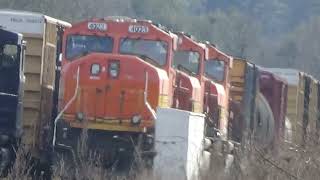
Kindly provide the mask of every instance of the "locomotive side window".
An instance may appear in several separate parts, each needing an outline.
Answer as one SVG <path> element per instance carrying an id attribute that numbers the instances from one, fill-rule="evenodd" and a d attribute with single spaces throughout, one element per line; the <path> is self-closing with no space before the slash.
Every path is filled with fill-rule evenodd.
<path id="1" fill-rule="evenodd" d="M 205 75 L 215 80 L 219 81 L 223 81 L 224 79 L 224 68 L 225 64 L 224 61 L 216 60 L 209 60 L 205 62 Z"/>
<path id="2" fill-rule="evenodd" d="M 198 52 L 188 51 L 176 51 L 174 54 L 173 68 L 181 69 L 182 68 L 190 73 L 194 74 L 198 74 L 199 72 L 199 70 L 200 56 Z"/>
<path id="3" fill-rule="evenodd" d="M 66 59 L 71 59 L 81 57 L 93 52 L 111 53 L 113 48 L 113 39 L 110 37 L 104 37 L 88 35 L 72 35 L 67 37 Z"/>
<path id="4" fill-rule="evenodd" d="M 143 59 L 143 60 L 148 61 L 157 65 L 158 65 L 162 66 L 166 64 L 167 50 L 168 46 L 166 42 L 160 41 L 151 40 L 135 39 L 131 39 L 127 38 L 125 39 L 121 39 L 120 46 L 120 53 L 123 54 L 127 54 L 136 55 Z"/>
<path id="5" fill-rule="evenodd" d="M 0 66 L 3 68 L 10 68 L 19 65 L 19 62 L 17 62 L 18 51 L 18 47 L 15 45 L 5 44 L 7 45 L 0 45 Z"/>
<path id="6" fill-rule="evenodd" d="M 19 82 L 19 70 L 20 64 L 18 59 L 19 57 L 19 51 L 18 46 L 14 45 L 7 44 L 5 45 L 0 45 L 0 92 L 3 93 L 15 94 L 18 92 Z"/>

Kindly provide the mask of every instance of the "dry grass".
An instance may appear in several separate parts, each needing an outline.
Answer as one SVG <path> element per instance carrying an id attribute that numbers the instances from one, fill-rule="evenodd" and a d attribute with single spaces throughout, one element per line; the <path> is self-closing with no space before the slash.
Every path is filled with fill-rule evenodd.
<path id="1" fill-rule="evenodd" d="M 211 164 L 209 170 L 200 173 L 200 180 L 246 180 L 278 180 L 308 180 L 319 179 L 320 175 L 320 147 L 317 142 L 309 140 L 305 147 L 298 146 L 282 142 L 278 145 L 279 149 L 277 154 L 270 152 L 266 153 L 253 145 L 249 146 L 244 150 L 236 149 L 234 155 L 235 160 L 230 169 L 225 170 L 225 156 L 213 150 L 211 152 Z M 103 165 L 101 159 L 97 153 L 90 153 L 85 144 L 86 134 L 84 133 L 78 148 L 78 159 L 75 164 L 71 165 L 67 160 L 62 159 L 54 165 L 52 178 L 58 180 L 66 180 L 70 179 L 85 180 L 103 180 L 107 179 L 118 180 L 157 180 L 162 178 L 157 177 L 153 177 L 151 172 L 145 169 L 138 153 L 135 157 L 135 164 L 126 175 L 121 175 L 112 170 L 106 170 Z M 30 172 L 32 175 L 32 166 L 29 165 L 31 161 L 25 147 L 21 147 L 17 153 L 17 157 L 16 161 L 8 175 L 8 180 L 26 180 L 30 179 Z"/>
<path id="2" fill-rule="evenodd" d="M 320 147 L 316 142 L 309 141 L 305 147 L 289 144 L 282 141 L 282 142 L 276 145 L 278 148 L 276 152 L 270 152 L 266 153 L 254 145 L 253 145 L 246 149 L 246 152 L 240 151 L 237 152 L 235 165 L 232 173 L 237 179 L 256 180 L 254 179 L 265 180 L 277 179 L 282 180 L 293 180 L 297 179 L 310 180 L 319 179 L 320 175 Z"/>

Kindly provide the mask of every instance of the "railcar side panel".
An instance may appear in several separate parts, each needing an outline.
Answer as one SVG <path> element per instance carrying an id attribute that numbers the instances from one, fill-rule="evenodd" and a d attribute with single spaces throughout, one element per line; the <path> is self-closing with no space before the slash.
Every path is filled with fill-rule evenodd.
<path id="1" fill-rule="evenodd" d="M 317 87 L 318 82 L 317 80 L 312 77 L 311 76 L 310 90 L 309 99 L 310 97 L 309 108 L 309 124 L 307 132 L 308 132 L 310 138 L 311 137 L 315 137 L 317 131 L 316 129 L 316 125 L 318 113 L 318 108 L 317 110 L 318 104 L 318 85 Z M 314 139 L 310 139 L 311 141 Z"/>
<path id="2" fill-rule="evenodd" d="M 239 102 L 242 102 L 243 98 L 243 94 L 245 93 L 245 80 L 246 76 L 245 72 L 247 63 L 243 60 L 238 59 L 234 59 L 234 65 L 230 72 L 231 74 L 231 87 L 230 94 L 232 99 Z"/>
<path id="3" fill-rule="evenodd" d="M 233 126 L 233 130 L 238 132 L 237 128 L 242 130 L 246 129 L 248 130 L 253 128 L 254 126 L 256 103 L 257 91 L 259 90 L 258 85 L 259 84 L 258 80 L 258 73 L 257 69 L 255 65 L 243 59 L 234 58 L 234 66 L 231 72 L 231 85 L 232 83 L 231 92 L 231 98 L 237 102 L 237 105 L 233 102 L 231 106 L 237 106 L 239 107 L 231 107 L 232 109 L 236 109 L 234 116 L 234 121 L 240 121 L 238 122 L 234 122 Z M 245 132 L 241 132 L 242 134 Z"/>
<path id="4" fill-rule="evenodd" d="M 299 76 L 298 97 L 297 110 L 298 111 L 297 116 L 297 120 L 295 124 L 294 125 L 293 131 L 296 132 L 295 135 L 295 142 L 297 145 L 301 145 L 303 141 L 303 116 L 304 112 L 305 90 L 305 75 L 304 73 L 300 73 Z"/>

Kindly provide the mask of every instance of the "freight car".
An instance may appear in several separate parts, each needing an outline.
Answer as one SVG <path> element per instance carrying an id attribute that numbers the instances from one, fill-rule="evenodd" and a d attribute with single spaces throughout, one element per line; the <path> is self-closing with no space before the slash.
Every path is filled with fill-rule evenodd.
<path id="1" fill-rule="evenodd" d="M 317 122 L 319 124 L 319 82 L 311 76 L 303 72 L 294 69 L 276 68 L 267 68 L 267 70 L 277 74 L 288 81 L 289 86 L 288 87 L 287 113 L 288 120 L 291 125 L 291 129 L 287 129 L 290 133 L 291 137 L 288 139 L 295 147 L 296 145 L 300 146 L 304 145 L 307 139 L 314 141 L 318 138 L 311 138 L 313 137 L 317 137 L 317 133 L 319 132 L 317 128 Z"/>
<path id="2" fill-rule="evenodd" d="M 42 14 L 29 12 L 10 10 L 0 10 L 0 25 L 7 29 L 23 34 L 24 39 L 27 43 L 27 48 L 25 53 L 26 57 L 23 65 L 24 69 L 25 81 L 23 102 L 22 125 L 23 135 L 21 141 L 22 144 L 30 150 L 31 156 L 42 162 L 48 162 L 49 158 L 47 157 L 50 150 L 52 135 L 51 131 L 52 127 L 51 117 L 53 106 L 53 97 L 55 86 L 55 75 L 57 54 L 60 53 L 57 45 L 62 37 L 62 33 L 64 29 L 71 26 L 69 23 L 46 16 Z"/>
<path id="3" fill-rule="evenodd" d="M 22 102 L 25 78 L 23 73 L 23 69 L 25 48 L 25 43 L 22 34 L 4 30 L 5 29 L 0 28 L 0 155 L 1 159 L 0 164 L 0 175 L 5 176 L 9 167 L 12 163 L 14 159 L 15 153 L 22 136 L 22 122 L 23 104 Z"/>
<path id="4" fill-rule="evenodd" d="M 177 36 L 164 28 L 149 21 L 120 17 L 109 17 L 101 19 L 93 19 L 74 24 L 72 28 L 65 31 L 63 41 L 62 66 L 59 93 L 59 114 L 55 120 L 55 124 L 53 144 L 56 149 L 63 149 L 76 150 L 77 141 L 83 129 L 88 129 L 88 146 L 98 151 L 102 151 L 107 161 L 112 162 L 124 156 L 125 164 L 129 164 L 126 155 L 132 153 L 135 146 L 143 152 L 153 150 L 153 128 L 156 117 L 155 108 L 160 107 L 172 107 L 173 98 L 175 71 L 172 67 L 173 52 L 177 47 Z"/>
<path id="5" fill-rule="evenodd" d="M 292 139 L 294 143 L 296 143 L 300 144 L 302 139 L 297 136 L 297 134 L 301 134 L 302 132 L 300 126 L 297 124 L 302 122 L 302 114 L 304 114 L 300 111 L 303 106 L 304 102 L 304 94 L 303 77 L 304 75 L 297 70 L 292 69 L 272 68 L 266 68 L 266 70 L 278 75 L 284 79 L 288 82 L 288 93 L 286 113 L 287 119 L 288 120 L 287 125 L 289 123 L 291 124 L 291 128 L 286 130 L 286 131 L 290 131 L 290 133 L 293 137 L 289 138 Z"/>
<path id="6" fill-rule="evenodd" d="M 278 76 L 268 71 L 259 68 L 260 73 L 259 71 L 260 76 L 259 78 L 260 90 L 261 92 L 267 100 L 272 110 L 275 122 L 274 129 L 275 127 L 274 136 L 274 143 L 275 147 L 277 147 L 279 142 L 283 139 L 285 130 L 285 119 L 287 103 L 287 98 L 288 86 L 286 80 L 285 80 Z"/>
<path id="7" fill-rule="evenodd" d="M 317 136 L 317 134 L 319 131 L 319 129 L 317 129 L 317 123 L 319 116 L 319 109 L 318 111 L 319 105 L 318 97 L 319 87 L 319 82 L 315 78 L 310 75 L 309 74 L 310 82 L 310 86 L 309 84 L 310 89 L 309 96 L 310 102 L 309 100 L 308 117 L 308 122 L 306 126 L 307 130 L 306 131 L 306 140 L 312 142 L 318 142 Z"/>
<path id="8" fill-rule="evenodd" d="M 253 131 L 254 127 L 254 123 L 256 116 L 256 98 L 259 92 L 259 72 L 256 65 L 244 59 L 238 58 L 234 58 L 234 64 L 233 68 L 230 73 L 231 79 L 231 85 L 230 96 L 232 100 L 230 106 L 230 111 L 232 114 L 230 125 L 230 130 L 229 137 L 237 142 L 241 142 L 245 140 Z"/>
<path id="9" fill-rule="evenodd" d="M 230 130 L 229 136 L 233 141 L 239 142 L 243 145 L 247 144 L 248 140 L 253 139 L 256 145 L 262 148 L 267 148 L 273 142 L 274 138 L 274 116 L 271 108 L 267 100 L 264 95 L 260 91 L 260 72 L 257 66 L 244 59 L 238 58 L 234 58 L 234 66 L 231 72 L 231 96 L 230 113 L 232 113 L 230 120 L 229 126 Z"/>

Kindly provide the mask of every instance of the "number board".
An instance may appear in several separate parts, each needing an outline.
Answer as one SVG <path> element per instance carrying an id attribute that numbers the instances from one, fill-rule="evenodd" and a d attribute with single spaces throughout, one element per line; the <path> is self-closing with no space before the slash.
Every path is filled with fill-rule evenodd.
<path id="1" fill-rule="evenodd" d="M 88 29 L 91 30 L 106 31 L 107 29 L 107 24 L 105 23 L 101 23 L 89 22 L 88 25 Z"/>
<path id="2" fill-rule="evenodd" d="M 139 25 L 130 25 L 128 29 L 129 32 L 132 33 L 147 33 L 149 32 L 149 28 L 147 26 Z"/>

